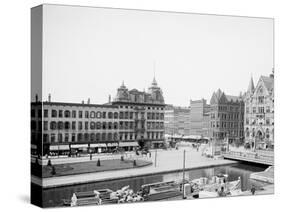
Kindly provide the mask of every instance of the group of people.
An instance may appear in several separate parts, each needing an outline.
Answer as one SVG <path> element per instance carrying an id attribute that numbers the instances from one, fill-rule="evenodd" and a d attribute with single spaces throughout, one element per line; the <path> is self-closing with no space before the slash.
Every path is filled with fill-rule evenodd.
<path id="1" fill-rule="evenodd" d="M 110 199 L 118 199 L 118 203 L 122 203 L 135 202 L 143 201 L 144 200 L 141 194 L 139 193 L 134 193 L 132 189 L 129 188 L 129 186 L 126 186 L 116 191 L 111 193 L 110 195 Z"/>

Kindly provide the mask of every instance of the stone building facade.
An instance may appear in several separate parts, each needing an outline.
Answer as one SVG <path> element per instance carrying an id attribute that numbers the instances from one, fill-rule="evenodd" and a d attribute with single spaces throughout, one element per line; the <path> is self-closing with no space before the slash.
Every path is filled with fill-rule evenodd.
<path id="1" fill-rule="evenodd" d="M 245 142 L 249 144 L 252 149 L 273 149 L 274 145 L 274 75 L 272 74 L 269 76 L 261 76 L 255 87 L 252 77 L 251 79 L 244 99 L 245 103 L 245 118 L 244 122 Z"/>
<path id="2" fill-rule="evenodd" d="M 229 143 L 236 142 L 243 143 L 244 137 L 244 105 L 242 93 L 240 96 L 233 96 L 227 95 L 222 91 L 219 88 L 218 91 L 213 93 L 210 102 L 210 108 L 211 106 L 210 115 L 210 135 L 213 140 L 218 141 L 228 141 Z"/>

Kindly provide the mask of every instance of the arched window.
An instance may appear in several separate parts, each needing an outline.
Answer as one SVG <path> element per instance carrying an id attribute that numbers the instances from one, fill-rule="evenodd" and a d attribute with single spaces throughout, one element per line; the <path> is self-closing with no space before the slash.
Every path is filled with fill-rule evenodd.
<path id="1" fill-rule="evenodd" d="M 101 129 L 101 124 L 102 123 L 98 122 L 96 124 L 96 129 Z"/>
<path id="2" fill-rule="evenodd" d="M 91 142 L 95 141 L 95 135 L 96 134 L 92 133 L 90 135 L 90 140 Z"/>
<path id="3" fill-rule="evenodd" d="M 102 139 L 100 140 L 105 141 L 106 141 L 106 133 L 102 133 Z"/>
<path id="4" fill-rule="evenodd" d="M 114 122 L 114 129 L 118 129 L 118 123 L 116 122 Z"/>
<path id="5" fill-rule="evenodd" d="M 63 129 L 63 123 L 64 122 L 60 121 L 58 123 L 58 129 L 61 130 Z"/>
<path id="6" fill-rule="evenodd" d="M 118 119 L 118 113 L 116 112 L 114 112 L 114 119 Z"/>
<path id="7" fill-rule="evenodd" d="M 108 141 L 112 141 L 112 133 L 108 133 Z"/>
<path id="8" fill-rule="evenodd" d="M 65 118 L 69 118 L 70 116 L 70 112 L 71 111 L 68 110 L 64 111 L 64 116 Z"/>
<path id="9" fill-rule="evenodd" d="M 95 129 L 95 122 L 90 122 L 90 129 L 93 130 Z"/>
<path id="10" fill-rule="evenodd" d="M 64 126 L 66 130 L 70 129 L 70 123 L 69 122 L 65 122 L 64 125 L 66 126 Z"/>
<path id="11" fill-rule="evenodd" d="M 95 113 L 96 112 L 92 111 L 90 113 L 90 118 L 95 118 Z"/>
<path id="12" fill-rule="evenodd" d="M 112 129 L 112 122 L 108 122 L 108 129 Z"/>
<path id="13" fill-rule="evenodd" d="M 54 121 L 53 120 L 50 124 L 50 129 L 52 130 L 56 130 L 57 126 L 57 123 Z"/>
<path id="14" fill-rule="evenodd" d="M 100 133 L 96 133 L 96 141 L 100 141 Z"/>
<path id="15" fill-rule="evenodd" d="M 97 111 L 99 112 L 96 112 L 96 118 L 101 118 L 101 112 Z"/>
<path id="16" fill-rule="evenodd" d="M 113 118 L 113 113 L 111 112 L 108 113 L 108 118 L 111 119 Z"/>

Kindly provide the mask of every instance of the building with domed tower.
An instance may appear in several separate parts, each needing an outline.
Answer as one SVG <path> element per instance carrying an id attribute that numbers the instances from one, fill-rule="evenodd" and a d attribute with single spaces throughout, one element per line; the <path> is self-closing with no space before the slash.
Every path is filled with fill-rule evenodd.
<path id="1" fill-rule="evenodd" d="M 117 94 L 115 98 L 111 103 L 113 105 L 119 107 L 119 141 L 125 144 L 130 142 L 134 146 L 139 146 L 142 148 L 156 148 L 162 146 L 164 141 L 164 110 L 165 106 L 163 94 L 161 89 L 158 85 L 154 76 L 151 86 L 148 88 L 148 92 L 135 89 L 129 90 L 125 85 L 123 81 L 122 85 L 117 89 Z"/>
<path id="2" fill-rule="evenodd" d="M 258 149 L 273 149 L 274 145 L 274 72 L 269 76 L 260 76 L 260 77 L 255 87 L 254 82 L 252 76 L 244 99 L 245 103 L 245 122 L 244 126 L 245 136 L 245 141 L 253 150 Z"/>

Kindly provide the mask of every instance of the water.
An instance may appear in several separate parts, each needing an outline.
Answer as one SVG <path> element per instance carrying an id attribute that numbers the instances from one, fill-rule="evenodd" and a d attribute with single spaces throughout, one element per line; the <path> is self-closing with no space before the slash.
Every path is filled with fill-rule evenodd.
<path id="1" fill-rule="evenodd" d="M 71 199 L 73 192 L 84 191 L 88 191 L 98 189 L 108 188 L 114 190 L 120 189 L 121 187 L 129 185 L 134 191 L 138 191 L 141 187 L 141 185 L 146 184 L 164 181 L 178 180 L 182 179 L 183 173 L 181 172 L 174 173 L 164 174 L 150 176 L 130 178 L 130 179 L 113 180 L 104 182 L 93 183 L 89 183 L 77 185 L 46 189 L 43 189 L 43 207 L 51 207 L 62 206 L 63 199 Z M 228 174 L 230 180 L 228 181 L 237 180 L 240 175 L 242 183 L 242 191 L 247 190 L 251 188 L 252 184 L 255 184 L 257 187 L 262 185 L 249 179 L 250 173 L 262 171 L 266 168 L 251 165 L 241 164 L 237 164 L 229 166 L 223 166 L 211 168 L 203 169 L 198 169 L 185 172 L 186 179 L 190 179 L 190 180 L 202 177 L 206 177 L 210 179 L 213 176 L 220 173 Z M 32 184 L 32 189 L 41 189 L 37 186 Z"/>

